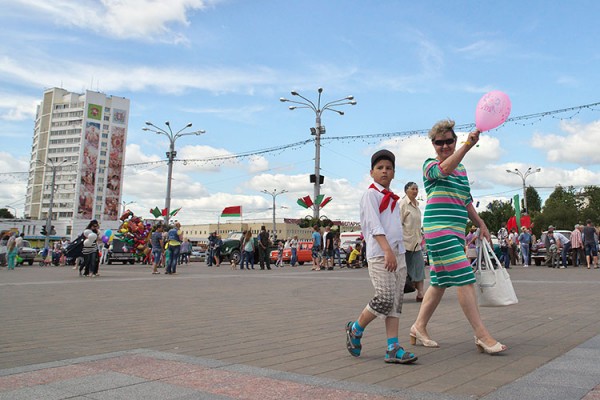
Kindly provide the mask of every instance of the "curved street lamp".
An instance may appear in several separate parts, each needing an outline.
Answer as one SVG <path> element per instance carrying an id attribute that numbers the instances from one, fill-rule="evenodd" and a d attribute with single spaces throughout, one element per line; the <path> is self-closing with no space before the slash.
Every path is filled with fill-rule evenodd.
<path id="1" fill-rule="evenodd" d="M 321 95 L 324 88 L 318 88 L 318 97 L 316 103 L 303 96 L 296 91 L 291 91 L 292 96 L 300 97 L 303 101 L 290 100 L 286 98 L 280 98 L 280 102 L 287 102 L 297 104 L 287 107 L 291 110 L 306 108 L 312 110 L 315 114 L 316 119 L 314 128 L 311 128 L 311 135 L 315 135 L 315 162 L 314 185 L 314 200 L 316 201 L 320 194 L 321 177 L 320 172 L 320 136 L 325 133 L 325 128 L 321 123 L 321 117 L 324 111 L 329 111 L 334 112 L 340 115 L 344 115 L 344 112 L 336 109 L 338 106 L 349 105 L 356 105 L 357 103 L 351 95 L 340 99 L 328 102 L 321 106 Z M 319 219 L 320 206 L 316 203 L 313 212 L 313 218 Z"/>
<path id="2" fill-rule="evenodd" d="M 143 131 L 147 131 L 166 136 L 170 142 L 169 150 L 166 154 L 168 161 L 168 168 L 167 187 L 165 203 L 166 214 L 165 217 L 165 226 L 168 226 L 170 216 L 171 190 L 172 173 L 173 165 L 173 161 L 177 154 L 175 150 L 175 143 L 179 138 L 184 136 L 195 135 L 197 136 L 205 133 L 205 130 L 199 130 L 191 132 L 187 132 L 183 133 L 184 130 L 192 127 L 192 123 L 189 123 L 174 134 L 169 121 L 164 122 L 168 129 L 167 131 L 159 127 L 148 121 L 144 123 L 151 128 L 146 127 L 142 128 Z"/>
<path id="3" fill-rule="evenodd" d="M 265 189 L 260 192 L 271 195 L 273 200 L 273 237 L 274 241 L 277 237 L 276 224 L 276 198 L 277 196 L 287 192 L 285 189 L 280 191 L 277 191 L 277 189 L 272 190 L 274 191 L 269 191 Z"/>
<path id="4" fill-rule="evenodd" d="M 520 170 L 516 168 L 512 170 L 507 169 L 506 172 L 512 174 L 518 175 L 522 180 L 523 194 L 525 213 L 527 214 L 529 213 L 528 204 L 527 206 L 526 187 L 526 181 L 527 177 L 535 173 L 541 172 L 541 168 L 537 167 L 539 168 L 534 169 L 530 166 L 524 173 L 520 171 Z"/>

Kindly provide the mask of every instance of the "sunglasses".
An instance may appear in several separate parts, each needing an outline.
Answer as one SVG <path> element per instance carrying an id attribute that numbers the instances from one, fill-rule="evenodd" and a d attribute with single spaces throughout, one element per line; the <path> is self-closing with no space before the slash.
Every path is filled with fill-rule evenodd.
<path id="1" fill-rule="evenodd" d="M 454 138 L 450 138 L 448 139 L 440 140 L 436 140 L 432 141 L 434 145 L 441 147 L 444 145 L 444 144 L 449 146 L 455 143 L 456 139 Z"/>

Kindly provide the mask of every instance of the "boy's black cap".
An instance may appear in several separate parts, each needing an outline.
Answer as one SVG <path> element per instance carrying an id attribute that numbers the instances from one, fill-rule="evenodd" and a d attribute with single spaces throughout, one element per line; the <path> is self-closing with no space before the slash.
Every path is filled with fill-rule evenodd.
<path id="1" fill-rule="evenodd" d="M 371 170 L 379 160 L 384 159 L 390 160 L 392 164 L 395 169 L 395 158 L 394 154 L 390 151 L 385 149 L 382 149 L 373 154 L 371 158 Z"/>

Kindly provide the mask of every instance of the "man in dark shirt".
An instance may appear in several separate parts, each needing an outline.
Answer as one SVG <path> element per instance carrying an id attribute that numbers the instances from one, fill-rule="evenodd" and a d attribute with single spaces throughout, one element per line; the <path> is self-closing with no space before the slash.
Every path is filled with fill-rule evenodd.
<path id="1" fill-rule="evenodd" d="M 591 220 L 589 218 L 586 222 L 586 225 L 583 229 L 583 243 L 585 250 L 587 264 L 587 268 L 590 269 L 593 260 L 595 270 L 599 268 L 598 263 L 598 250 L 596 244 L 596 230 Z"/>
<path id="2" fill-rule="evenodd" d="M 265 263 L 268 270 L 271 270 L 270 263 L 270 258 L 268 253 L 269 243 L 269 236 L 266 230 L 265 226 L 261 226 L 261 230 L 258 236 L 258 241 L 259 259 L 260 269 L 263 270 L 265 269 Z"/>
<path id="3" fill-rule="evenodd" d="M 216 240 L 216 232 L 210 233 L 210 234 L 208 238 L 208 250 L 207 248 L 208 256 L 206 262 L 207 262 L 207 266 L 211 267 L 213 265 L 214 259 L 214 244 Z"/>

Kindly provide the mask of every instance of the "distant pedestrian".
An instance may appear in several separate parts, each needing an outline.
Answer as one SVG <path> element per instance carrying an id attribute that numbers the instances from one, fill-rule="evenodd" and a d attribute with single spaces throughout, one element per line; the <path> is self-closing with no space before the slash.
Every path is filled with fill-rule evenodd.
<path id="1" fill-rule="evenodd" d="M 292 239 L 291 239 L 289 243 L 291 251 L 291 258 L 290 263 L 292 267 L 295 267 L 297 263 L 298 240 L 298 236 L 294 235 Z"/>
<path id="2" fill-rule="evenodd" d="M 523 267 L 528 267 L 529 265 L 530 249 L 532 237 L 527 227 L 523 226 L 522 228 L 522 232 L 519 236 L 519 242 L 522 258 L 523 263 Z"/>
<path id="3" fill-rule="evenodd" d="M 573 267 L 578 267 L 584 263 L 586 258 L 582 238 L 582 234 L 583 226 L 576 224 L 570 238 L 571 242 L 571 255 Z"/>
<path id="4" fill-rule="evenodd" d="M 151 236 L 151 240 L 150 240 L 152 248 L 153 264 L 153 270 L 152 274 L 161 274 L 158 270 L 158 266 L 159 266 L 163 257 L 164 250 L 163 231 L 163 224 L 159 224 L 153 229 L 155 229 Z"/>
<path id="5" fill-rule="evenodd" d="M 586 225 L 583 229 L 583 239 L 586 256 L 587 265 L 587 269 L 590 269 L 593 264 L 595 269 L 599 269 L 598 260 L 598 250 L 597 246 L 598 238 L 596 230 L 591 220 L 591 219 L 586 220 Z"/>
<path id="6" fill-rule="evenodd" d="M 425 266 L 422 252 L 421 243 L 423 239 L 421 228 L 422 217 L 417 198 L 419 190 L 418 185 L 414 182 L 409 182 L 403 187 L 406 195 L 400 202 L 400 211 L 403 234 L 404 245 L 406 249 L 405 257 L 407 266 L 407 273 L 412 281 L 417 292 L 416 297 L 416 302 L 422 302 L 424 295 Z"/>
<path id="7" fill-rule="evenodd" d="M 322 239 L 319 226 L 314 224 L 313 228 L 312 239 L 312 254 L 313 266 L 310 270 L 320 270 L 321 260 L 322 248 L 321 243 L 322 245 Z"/>
<path id="8" fill-rule="evenodd" d="M 7 269 L 10 270 L 14 270 L 16 265 L 16 259 L 18 251 L 16 240 L 16 238 L 13 234 L 7 241 Z"/>
<path id="9" fill-rule="evenodd" d="M 221 259 L 221 247 L 223 244 L 223 242 L 221 238 L 221 235 L 217 234 L 214 241 L 213 242 L 213 262 L 216 267 L 220 267 Z"/>
<path id="10" fill-rule="evenodd" d="M 245 235 L 243 245 L 243 254 L 240 266 L 240 269 L 244 270 L 244 263 L 247 270 L 254 269 L 254 261 L 255 247 L 255 243 L 251 230 L 248 230 Z"/>
<path id="11" fill-rule="evenodd" d="M 79 274 L 87 277 L 88 276 L 94 277 L 99 276 L 98 269 L 99 262 L 98 257 L 98 248 L 97 241 L 98 239 L 99 225 L 98 221 L 94 219 L 89 222 L 83 233 L 86 239 L 83 243 L 83 248 L 82 252 L 83 260 L 83 264 L 79 268 Z"/>
<path id="12" fill-rule="evenodd" d="M 167 264 L 165 274 L 177 274 L 176 270 L 180 253 L 182 240 L 181 224 L 178 222 L 176 222 L 173 228 L 168 231 L 168 247 L 167 251 L 169 254 L 169 260 Z"/>
<path id="13" fill-rule="evenodd" d="M 258 243 L 259 261 L 260 269 L 264 271 L 265 267 L 269 270 L 271 269 L 270 264 L 270 256 L 268 253 L 270 241 L 268 232 L 266 230 L 265 226 L 263 225 L 258 235 Z"/>

